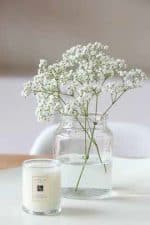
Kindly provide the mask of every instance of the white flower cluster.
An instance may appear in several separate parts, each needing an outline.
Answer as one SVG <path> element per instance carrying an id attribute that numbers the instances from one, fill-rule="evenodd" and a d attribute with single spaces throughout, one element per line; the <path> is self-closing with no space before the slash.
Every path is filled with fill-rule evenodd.
<path id="1" fill-rule="evenodd" d="M 106 53 L 108 46 L 103 45 L 100 43 L 96 42 L 85 46 L 78 45 L 66 51 L 62 56 L 61 61 L 52 65 L 48 65 L 47 61 L 42 59 L 39 64 L 38 75 L 34 76 L 33 80 L 27 82 L 24 86 L 23 95 L 26 96 L 32 94 L 36 95 L 37 105 L 36 113 L 38 120 L 49 120 L 52 115 L 57 113 L 71 115 L 87 115 L 91 101 L 97 101 L 97 99 L 106 92 L 110 93 L 112 101 L 112 104 L 125 92 L 133 88 L 139 87 L 141 83 L 146 77 L 145 73 L 138 69 L 127 70 L 124 60 L 115 59 Z"/>

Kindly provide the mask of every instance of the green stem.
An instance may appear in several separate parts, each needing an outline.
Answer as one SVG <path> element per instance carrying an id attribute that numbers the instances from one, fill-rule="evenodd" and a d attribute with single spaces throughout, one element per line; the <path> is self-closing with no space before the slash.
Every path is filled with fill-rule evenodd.
<path id="1" fill-rule="evenodd" d="M 78 190 L 79 184 L 83 173 L 87 162 L 88 160 L 86 157 L 85 160 L 81 170 L 81 172 L 78 179 L 75 189 L 75 192 Z"/>
<path id="2" fill-rule="evenodd" d="M 95 128 L 96 125 L 94 123 L 93 130 L 91 136 L 90 142 L 88 150 L 88 154 L 87 156 L 89 159 L 89 154 L 93 141 L 94 136 Z"/>
<path id="3" fill-rule="evenodd" d="M 95 129 L 95 124 L 94 124 L 92 133 L 89 146 L 88 149 L 87 154 L 85 158 L 84 163 L 82 167 L 81 172 L 78 179 L 75 189 L 75 191 L 77 191 L 79 186 L 80 181 L 83 173 L 86 165 L 89 158 L 89 155 L 93 140 L 94 133 Z"/>
<path id="4" fill-rule="evenodd" d="M 78 179 L 75 190 L 76 191 L 78 190 L 79 184 L 83 173 L 85 169 L 85 167 L 89 158 L 90 148 L 91 150 L 92 142 L 96 147 L 97 153 L 100 161 L 102 164 L 102 160 L 100 154 L 99 148 L 94 137 L 94 135 L 96 123 L 94 125 L 92 133 L 91 131 L 90 124 L 89 127 L 91 135 L 91 138 L 90 135 L 87 130 L 87 128 L 84 128 L 84 127 L 78 118 L 77 119 L 78 121 L 83 130 L 85 131 L 87 135 L 90 140 L 90 142 L 87 154 L 85 158 L 85 160 L 81 170 L 81 172 Z M 107 113 L 112 107 L 121 97 L 127 90 L 124 90 L 116 99 L 116 100 L 112 102 L 112 103 L 106 110 L 103 114 L 103 116 L 107 114 Z M 96 104 L 95 119 L 96 119 L 98 104 L 98 94 L 96 97 Z M 105 163 L 104 166 L 105 172 L 107 172 L 107 169 Z M 89 124 L 89 121 L 88 122 Z"/>
<path id="5" fill-rule="evenodd" d="M 93 139 L 93 144 L 95 145 L 98 156 L 101 164 L 103 163 L 102 159 L 101 158 L 99 148 L 97 143 L 94 137 Z M 106 173 L 107 171 L 107 169 L 105 164 L 104 163 L 104 169 Z M 91 133 L 91 127 L 90 126 L 89 121 L 88 119 L 88 125 Z"/>
<path id="6" fill-rule="evenodd" d="M 104 165 L 102 160 L 100 154 L 99 148 L 94 138 L 93 142 L 94 141 L 96 148 L 99 159 L 101 163 L 102 165 L 103 163 L 104 169 L 106 173 L 107 171 L 107 169 L 105 163 Z"/>
<path id="7" fill-rule="evenodd" d="M 96 117 L 98 109 L 98 95 L 96 95 L 96 106 L 95 115 L 95 119 L 96 121 Z"/>
<path id="8" fill-rule="evenodd" d="M 102 164 L 102 160 L 100 156 L 100 152 L 98 146 L 94 137 L 93 136 L 93 140 L 92 141 L 95 146 L 97 150 L 100 161 Z M 76 117 L 77 120 L 82 128 L 84 132 L 86 132 L 87 135 L 89 139 L 91 139 L 90 135 L 87 130 L 87 129 L 84 128 L 84 127 L 78 118 Z M 90 128 L 89 121 L 87 120 L 88 121 L 88 125 L 90 130 L 90 133 L 92 133 L 91 126 Z M 106 172 L 106 169 L 105 170 Z"/>
<path id="9" fill-rule="evenodd" d="M 121 97 L 128 89 L 125 89 L 112 103 L 105 111 L 102 115 L 103 116 L 105 116 L 107 113 L 113 106 Z"/>
<path id="10" fill-rule="evenodd" d="M 86 131 L 84 131 L 85 136 L 84 140 L 85 138 L 85 157 L 87 153 L 87 135 Z M 87 123 L 86 119 L 86 115 L 84 119 L 85 119 L 85 130 L 86 130 Z"/>
<path id="11" fill-rule="evenodd" d="M 52 95 L 55 93 L 53 92 L 51 92 L 43 88 L 42 89 L 44 90 L 38 90 L 34 89 L 36 90 L 32 89 L 33 94 L 34 93 L 42 93 Z M 66 93 L 65 93 L 57 91 L 54 92 L 59 93 L 62 95 L 70 97 L 72 97 L 74 96 Z"/>

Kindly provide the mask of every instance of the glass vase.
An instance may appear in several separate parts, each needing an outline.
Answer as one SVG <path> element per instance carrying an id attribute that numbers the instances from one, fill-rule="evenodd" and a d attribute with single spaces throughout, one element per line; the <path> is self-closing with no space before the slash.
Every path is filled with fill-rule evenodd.
<path id="1" fill-rule="evenodd" d="M 88 116 L 82 116 L 74 118 L 69 116 L 64 117 L 60 126 L 57 132 L 55 143 L 55 150 L 57 157 L 62 163 L 62 190 L 63 196 L 67 198 L 84 199 L 96 199 L 103 198 L 109 196 L 112 188 L 111 173 L 112 175 L 112 145 L 113 137 L 111 132 L 107 125 L 106 116 L 96 115 L 92 114 Z"/>

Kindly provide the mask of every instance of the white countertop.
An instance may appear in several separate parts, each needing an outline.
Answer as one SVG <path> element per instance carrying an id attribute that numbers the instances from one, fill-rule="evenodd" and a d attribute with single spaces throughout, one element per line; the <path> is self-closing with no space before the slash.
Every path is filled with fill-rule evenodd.
<path id="1" fill-rule="evenodd" d="M 62 213 L 58 216 L 38 216 L 26 214 L 21 208 L 21 168 L 9 169 L 0 171 L 0 178 L 1 182 L 0 187 L 0 224 L 5 225 L 11 224 L 12 225 L 46 225 L 50 224 L 57 225 L 81 225 L 87 224 L 100 225 L 98 224 L 107 225 L 150 225 L 150 159 L 123 159 L 115 158 L 113 164 L 113 191 L 112 195 L 109 199 L 93 201 L 75 200 L 62 199 Z"/>

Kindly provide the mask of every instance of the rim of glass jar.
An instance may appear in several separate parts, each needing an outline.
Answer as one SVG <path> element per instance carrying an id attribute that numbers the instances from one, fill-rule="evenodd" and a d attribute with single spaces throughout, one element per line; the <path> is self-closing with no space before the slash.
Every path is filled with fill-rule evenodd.
<path id="1" fill-rule="evenodd" d="M 93 113 L 89 113 L 88 115 L 79 114 L 78 117 L 82 118 L 83 116 L 83 118 L 88 117 L 92 116 L 90 117 L 94 116 L 93 117 L 97 116 L 95 117 L 100 117 L 100 120 L 102 118 L 103 119 L 107 119 L 108 118 L 108 114 L 103 115 L 102 113 L 95 113 L 97 114 Z M 63 118 L 68 117 L 73 118 L 71 117 L 75 118 L 75 116 L 73 115 L 63 114 L 62 117 L 65 117 Z"/>
<path id="2" fill-rule="evenodd" d="M 98 118 L 97 122 L 98 121 L 103 121 L 107 119 L 108 119 L 108 114 L 102 115 L 104 114 L 96 113 L 98 114 L 92 113 L 87 114 L 89 115 L 84 115 L 82 114 L 77 116 L 77 118 L 73 115 L 70 115 L 66 114 L 62 115 L 62 119 L 69 118 L 73 118 L 71 119 L 77 120 L 75 119 L 80 118 L 84 119 L 85 117 L 90 118 L 91 117 L 95 118 L 96 116 L 96 120 Z"/>
<path id="3" fill-rule="evenodd" d="M 60 161 L 55 159 L 39 158 L 37 159 L 31 159 L 25 160 L 22 164 L 23 167 L 30 168 L 49 168 L 60 167 L 61 165 Z M 35 165 L 38 161 L 40 164 L 40 162 L 44 163 L 45 161 L 45 166 L 43 163 L 43 166 Z"/>

